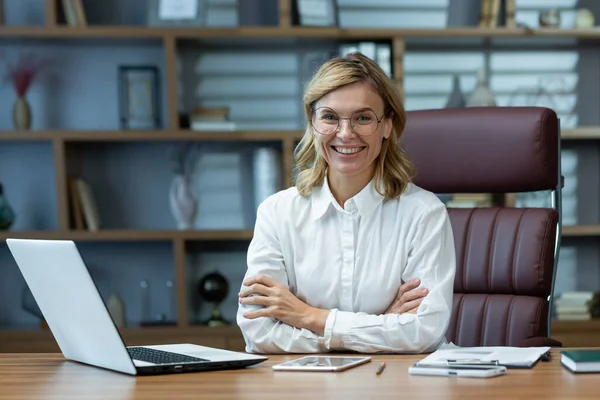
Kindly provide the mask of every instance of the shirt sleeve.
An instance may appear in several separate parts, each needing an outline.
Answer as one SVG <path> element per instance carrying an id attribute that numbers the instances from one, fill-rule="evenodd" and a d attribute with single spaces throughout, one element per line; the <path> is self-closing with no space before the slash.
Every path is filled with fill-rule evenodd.
<path id="1" fill-rule="evenodd" d="M 445 204 L 441 203 L 422 215 L 413 238 L 405 238 L 410 241 L 408 260 L 402 274 L 403 282 L 417 276 L 421 281 L 421 287 L 428 288 L 430 292 L 423 300 L 416 313 L 375 315 L 335 310 L 329 314 L 325 328 L 325 338 L 333 350 L 350 350 L 367 353 L 387 352 L 404 353 L 418 353 L 432 351 L 443 341 L 449 324 L 452 307 L 453 291 L 456 263 L 453 234 Z"/>
<path id="2" fill-rule="evenodd" d="M 252 319 L 248 319 L 243 316 L 245 312 L 258 309 L 263 306 L 239 304 L 237 315 L 237 323 L 243 335 L 246 345 L 246 351 L 250 353 L 311 353 L 328 352 L 324 337 L 306 329 L 300 329 L 283 323 L 273 318 L 263 317 Z M 276 224 L 273 213 L 273 204 L 266 200 L 258 208 L 253 238 L 250 243 L 247 255 L 247 270 L 244 280 L 248 277 L 263 273 L 282 284 L 289 289 L 288 277 L 280 244 L 277 235 Z"/>

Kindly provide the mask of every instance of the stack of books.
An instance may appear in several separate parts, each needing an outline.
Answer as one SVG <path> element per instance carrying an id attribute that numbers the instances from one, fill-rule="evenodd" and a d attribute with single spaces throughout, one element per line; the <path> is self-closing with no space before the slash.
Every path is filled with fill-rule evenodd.
<path id="1" fill-rule="evenodd" d="M 224 107 L 207 108 L 203 107 L 196 107 L 190 114 L 190 129 L 200 131 L 235 131 L 237 128 L 237 124 L 233 121 L 228 121 L 228 108 Z"/>
<path id="2" fill-rule="evenodd" d="M 559 298 L 555 302 L 555 316 L 557 320 L 570 321 L 581 321 L 590 320 L 592 316 L 590 305 L 591 302 L 594 297 L 594 292 L 590 291 L 569 291 L 561 294 Z"/>
<path id="3" fill-rule="evenodd" d="M 451 200 L 446 202 L 446 207 L 451 208 L 470 208 L 489 207 L 493 206 L 492 195 L 486 193 L 482 194 L 478 194 L 454 194 Z"/>

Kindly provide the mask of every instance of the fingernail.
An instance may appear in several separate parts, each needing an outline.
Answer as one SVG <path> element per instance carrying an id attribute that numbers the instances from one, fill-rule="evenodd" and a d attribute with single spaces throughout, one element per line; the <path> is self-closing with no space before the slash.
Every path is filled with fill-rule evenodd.
<path id="1" fill-rule="evenodd" d="M 420 291 L 424 294 L 425 294 L 429 291 L 427 289 L 423 289 Z"/>
<path id="2" fill-rule="evenodd" d="M 418 284 L 419 283 L 419 279 L 418 278 L 414 278 L 412 281 L 412 283 Z"/>

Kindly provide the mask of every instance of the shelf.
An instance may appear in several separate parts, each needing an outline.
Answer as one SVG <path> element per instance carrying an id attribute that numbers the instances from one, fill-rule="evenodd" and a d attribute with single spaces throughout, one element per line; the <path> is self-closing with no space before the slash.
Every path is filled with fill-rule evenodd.
<path id="1" fill-rule="evenodd" d="M 71 142 L 102 141 L 159 141 L 182 140 L 209 141 L 260 141 L 283 140 L 289 138 L 300 140 L 305 132 L 301 130 L 277 131 L 218 131 L 210 132 L 181 129 L 176 131 L 166 130 L 76 130 L 0 131 L 0 141 L 38 141 L 58 139 Z M 563 140 L 575 140 L 600 139 L 600 125 L 563 130 L 560 135 Z"/>
<path id="2" fill-rule="evenodd" d="M 600 339 L 600 318 L 598 318 L 589 320 L 577 321 L 552 320 L 552 331 L 558 333 L 571 333 L 585 331 L 597 331 Z"/>
<path id="3" fill-rule="evenodd" d="M 207 327 L 201 326 L 185 327 L 159 327 L 137 328 L 124 328 L 119 330 L 126 345 L 149 345 L 169 343 L 192 343 L 207 346 L 242 351 L 244 350 L 243 338 L 238 327 L 233 325 L 224 327 Z M 37 329 L 21 330 L 0 328 L 0 353 L 11 352 L 56 352 L 60 351 L 53 336 L 48 329 Z"/>
<path id="4" fill-rule="evenodd" d="M 552 29 L 500 28 L 490 29 L 475 27 L 454 27 L 443 29 L 389 29 L 294 27 L 207 27 L 201 28 L 122 26 L 56 27 L 26 26 L 14 27 L 0 27 L 0 37 L 29 38 L 128 38 L 161 39 L 169 37 L 180 39 L 219 38 L 317 38 L 344 39 L 389 39 L 393 37 L 419 38 L 434 37 L 446 38 L 451 37 L 461 38 L 528 37 L 574 38 L 589 39 L 600 39 L 600 28 L 572 29 Z"/>
<path id="5" fill-rule="evenodd" d="M 600 139 L 600 127 L 594 126 L 590 126 L 588 127 L 580 127 L 572 129 L 564 130 L 561 133 L 561 138 L 564 140 L 581 140 Z"/>
<path id="6" fill-rule="evenodd" d="M 1 233 L 0 237 L 3 241 L 8 238 L 27 239 L 63 240 L 84 241 L 170 241 L 179 239 L 189 241 L 249 240 L 253 238 L 253 229 L 246 230 L 197 230 L 181 231 L 159 230 L 102 230 L 94 232 L 86 231 L 10 231 Z"/>
<path id="7" fill-rule="evenodd" d="M 600 236 L 600 224 L 593 224 L 589 225 L 566 225 L 562 227 L 562 236 L 567 237 L 581 237 Z"/>
<path id="8" fill-rule="evenodd" d="M 0 141 L 40 141 L 58 139 L 73 142 L 100 141 L 161 141 L 180 140 L 213 141 L 221 140 L 226 141 L 260 141 L 283 140 L 289 138 L 300 140 L 304 134 L 303 130 L 271 131 L 197 131 L 185 129 L 179 130 L 61 130 L 4 131 L 0 131 Z M 575 140 L 600 139 L 600 125 L 563 130 L 560 135 L 563 140 Z"/>
<path id="9" fill-rule="evenodd" d="M 581 321 L 552 321 L 551 328 L 551 337 L 562 342 L 564 347 L 596 347 L 600 346 L 600 319 L 591 319 L 593 320 Z"/>
<path id="10" fill-rule="evenodd" d="M 118 130 L 110 131 L 79 130 L 75 131 L 61 130 L 54 131 L 30 131 L 26 132 L 14 131 L 0 131 L 0 141 L 34 141 L 58 139 L 70 142 L 109 141 L 162 141 L 183 140 L 206 141 L 265 141 L 284 140 L 288 138 L 299 140 L 305 132 L 301 131 L 236 131 L 210 132 L 187 130 L 171 131 L 167 130 L 149 131 Z"/>

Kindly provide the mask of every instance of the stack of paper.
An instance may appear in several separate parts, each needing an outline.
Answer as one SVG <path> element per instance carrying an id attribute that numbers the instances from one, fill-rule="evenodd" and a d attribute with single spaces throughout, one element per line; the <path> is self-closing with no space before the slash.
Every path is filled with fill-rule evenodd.
<path id="1" fill-rule="evenodd" d="M 551 347 L 524 347 L 526 348 L 498 346 L 486 347 L 458 347 L 451 345 L 442 347 L 417 363 L 420 365 L 452 365 L 461 364 L 488 365 L 488 364 L 505 366 L 508 368 L 530 368 L 541 359 L 545 358 Z"/>

